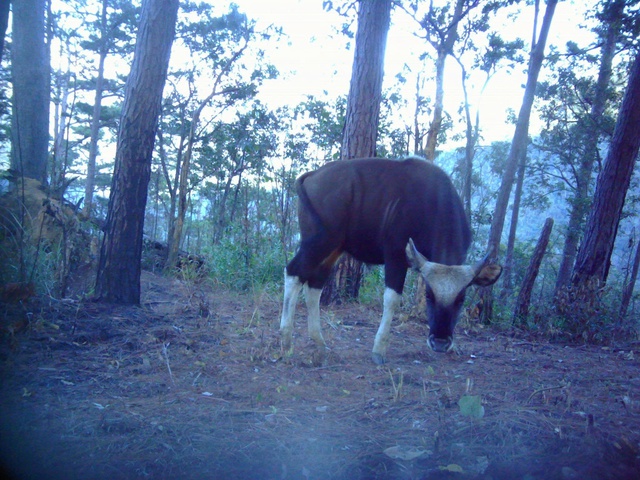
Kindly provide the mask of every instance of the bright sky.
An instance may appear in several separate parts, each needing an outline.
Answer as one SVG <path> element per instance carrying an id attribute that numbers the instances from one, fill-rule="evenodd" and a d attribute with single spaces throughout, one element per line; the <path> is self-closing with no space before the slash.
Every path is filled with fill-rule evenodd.
<path id="1" fill-rule="evenodd" d="M 330 99 L 348 92 L 354 51 L 346 49 L 348 40 L 336 31 L 343 21 L 335 12 L 322 10 L 322 0 L 233 0 L 243 12 L 257 21 L 259 28 L 272 24 L 281 25 L 289 41 L 273 42 L 273 48 L 267 47 L 267 55 L 281 73 L 281 78 L 263 87 L 262 98 L 274 107 L 286 104 L 295 105 L 307 95 L 323 97 L 326 90 Z M 524 66 L 511 74 L 503 73 L 494 78 L 485 92 L 480 105 L 481 122 L 486 140 L 508 140 L 512 136 L 513 126 L 506 124 L 506 111 L 510 108 L 517 112 L 521 103 L 526 76 Z M 408 63 L 417 72 L 420 66 L 417 57 L 423 50 L 422 43 L 411 34 L 415 29 L 413 22 L 403 12 L 394 12 L 387 45 L 385 67 L 385 88 L 391 87 L 396 74 Z M 554 45 L 562 51 L 567 41 L 586 37 L 579 27 L 587 1 L 560 1 L 557 6 L 547 47 Z M 459 67 L 451 57 L 447 62 L 447 81 L 445 87 L 445 109 L 454 116 L 462 98 Z M 520 35 L 528 43 L 531 36 L 533 7 L 529 5 L 517 19 L 511 19 L 503 34 L 507 36 L 510 30 L 513 37 Z M 412 98 L 414 81 L 409 80 L 405 98 Z M 425 95 L 434 96 L 435 85 L 431 83 L 426 86 Z M 434 69 L 426 67 L 424 73 L 431 76 Z M 532 130 L 536 127 L 535 117 L 532 122 Z M 539 23 L 544 12 L 544 3 L 543 4 Z M 412 118 L 407 118 L 405 123 L 412 123 Z"/>

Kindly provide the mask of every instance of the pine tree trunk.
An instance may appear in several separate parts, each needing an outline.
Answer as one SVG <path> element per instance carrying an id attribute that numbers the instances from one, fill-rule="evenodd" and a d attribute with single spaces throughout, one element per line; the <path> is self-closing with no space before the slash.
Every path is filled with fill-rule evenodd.
<path id="1" fill-rule="evenodd" d="M 611 79 L 613 59 L 615 55 L 617 42 L 620 33 L 620 25 L 625 4 L 625 0 L 615 0 L 604 6 L 604 19 L 607 28 L 603 38 L 598 79 L 595 88 L 591 109 L 588 120 L 588 132 L 585 138 L 585 152 L 582 156 L 577 175 L 575 195 L 571 201 L 571 208 L 564 247 L 556 281 L 554 297 L 557 297 L 560 290 L 568 285 L 571 279 L 571 271 L 574 265 L 580 239 L 584 230 L 584 224 L 591 205 L 590 188 L 593 169 L 599 154 L 599 142 L 602 136 L 603 130 L 601 126 L 602 118 L 608 99 L 608 89 Z"/>
<path id="2" fill-rule="evenodd" d="M 532 292 L 536 279 L 538 275 L 540 266 L 548 245 L 554 222 L 552 218 L 547 218 L 531 259 L 518 296 L 514 313 L 514 318 L 516 322 L 521 322 L 528 314 Z"/>
<path id="3" fill-rule="evenodd" d="M 89 148 L 89 154 L 87 166 L 87 173 L 85 187 L 85 196 L 83 212 L 88 217 L 90 217 L 92 208 L 95 183 L 96 161 L 97 157 L 101 115 L 101 106 L 103 93 L 104 75 L 104 66 L 107 53 L 107 16 L 108 0 L 103 0 L 101 18 L 101 43 L 99 55 L 98 70 L 96 80 L 95 97 L 91 125 L 91 136 Z"/>
<path id="4" fill-rule="evenodd" d="M 50 70 L 48 50 L 45 41 L 45 0 L 23 0 L 12 2 L 13 16 L 12 39 L 12 80 L 13 92 L 12 113 L 11 168 L 23 176 L 37 180 L 45 185 L 47 178 L 48 148 L 49 140 L 50 82 Z"/>
<path id="5" fill-rule="evenodd" d="M 457 31 L 459 22 L 462 20 L 464 7 L 467 2 L 463 0 L 456 0 L 455 7 L 451 23 L 446 30 L 446 34 L 437 49 L 437 55 L 435 63 L 436 69 L 436 90 L 433 109 L 433 116 L 428 130 L 425 151 L 425 158 L 434 162 L 438 136 L 441 130 L 444 105 L 444 77 L 446 58 L 451 52 L 458 37 Z"/>
<path id="6" fill-rule="evenodd" d="M 628 308 L 632 297 L 640 266 L 640 241 L 636 241 L 636 248 L 633 262 L 631 270 L 628 274 L 627 279 L 623 288 L 623 294 L 622 296 L 618 322 L 622 324 L 627 314 Z"/>
<path id="7" fill-rule="evenodd" d="M 519 218 L 519 214 L 522 196 L 523 187 L 526 168 L 526 153 L 520 160 L 517 176 L 516 189 L 514 193 L 514 199 L 506 252 L 503 273 L 503 285 L 502 298 L 507 298 L 511 293 L 513 287 L 513 283 L 512 279 L 514 266 L 514 255 L 516 235 Z"/>
<path id="8" fill-rule="evenodd" d="M 56 99 L 53 117 L 54 117 L 54 123 L 53 127 L 54 133 L 52 156 L 49 174 L 49 179 L 52 190 L 59 191 L 61 198 L 64 192 L 64 181 L 66 173 L 65 150 L 65 140 L 68 129 L 68 120 L 71 116 L 69 105 L 69 98 L 70 94 L 69 85 L 69 80 L 71 76 L 71 72 L 69 71 L 65 74 L 60 72 L 57 78 L 57 91 L 55 95 Z"/>
<path id="9" fill-rule="evenodd" d="M 125 89 L 125 99 L 119 130 L 114 173 L 104 236 L 99 259 L 96 287 L 96 296 L 100 301 L 124 304 L 138 304 L 140 300 L 140 267 L 144 218 L 152 155 L 161 108 L 162 93 L 167 73 L 171 47 L 174 38 L 179 0 L 146 0 L 143 5 L 133 62 Z"/>
<path id="10" fill-rule="evenodd" d="M 609 270 L 611 256 L 623 207 L 640 146 L 640 72 L 640 51 L 635 57 L 626 91 L 622 103 L 605 163 L 597 181 L 593 204 L 585 231 L 585 236 L 577 255 L 576 263 L 572 277 L 572 284 L 578 287 L 595 282 L 601 284 L 606 282 Z"/>
<path id="11" fill-rule="evenodd" d="M 492 253 L 492 263 L 497 260 L 510 195 L 519 161 L 526 152 L 528 137 L 529 122 L 534 100 L 538 76 L 542 66 L 546 42 L 557 3 L 557 0 L 548 0 L 538 40 L 533 47 L 530 56 L 528 73 L 523 102 L 520 109 L 512 142 L 505 170 L 503 174 L 490 230 L 488 244 L 488 251 Z M 481 317 L 482 323 L 489 323 L 493 315 L 493 297 L 492 286 L 480 290 L 480 295 L 483 306 Z"/>
<path id="12" fill-rule="evenodd" d="M 10 0 L 6 0 L 1 2 L 0 3 L 0 63 L 2 62 L 6 32 L 8 27 L 8 23 L 10 10 Z"/>
<path id="13" fill-rule="evenodd" d="M 384 69 L 384 57 L 388 30 L 390 22 L 391 0 L 379 0 L 373 1 L 360 0 L 359 5 L 355 50 L 341 154 L 342 159 L 369 157 L 375 157 Z M 362 264 L 345 254 L 337 263 L 334 273 L 324 287 L 321 300 L 324 305 L 343 298 L 357 298 L 362 280 Z"/>
<path id="14" fill-rule="evenodd" d="M 176 265 L 178 257 L 178 252 L 180 248 L 180 243 L 182 239 L 183 229 L 187 207 L 188 183 L 188 178 L 195 137 L 195 130 L 199 122 L 200 111 L 203 109 L 199 108 L 192 118 L 191 123 L 191 127 L 187 141 L 187 146 L 186 151 L 182 159 L 182 163 L 180 167 L 180 172 L 177 193 L 177 215 L 173 221 L 171 236 L 168 240 L 168 255 L 165 266 L 166 269 L 171 269 Z"/>

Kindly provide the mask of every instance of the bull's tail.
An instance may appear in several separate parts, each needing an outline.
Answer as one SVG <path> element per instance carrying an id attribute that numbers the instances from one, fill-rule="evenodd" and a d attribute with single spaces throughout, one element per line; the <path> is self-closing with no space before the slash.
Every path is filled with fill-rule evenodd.
<path id="1" fill-rule="evenodd" d="M 315 227 L 316 233 L 314 237 L 322 235 L 326 233 L 326 228 L 322 219 L 313 205 L 304 185 L 305 179 L 314 173 L 312 170 L 312 172 L 308 172 L 300 176 L 296 181 L 295 186 L 301 206 L 309 215 Z"/>

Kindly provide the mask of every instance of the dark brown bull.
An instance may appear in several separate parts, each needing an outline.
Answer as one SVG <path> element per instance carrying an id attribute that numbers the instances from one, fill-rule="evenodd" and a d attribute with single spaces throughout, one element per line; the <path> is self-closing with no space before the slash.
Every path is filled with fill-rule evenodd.
<path id="1" fill-rule="evenodd" d="M 464 299 L 466 288 L 472 284 L 484 286 L 494 283 L 501 273 L 501 267 L 482 262 L 474 266 L 463 265 L 472 238 L 461 201 L 448 177 L 439 167 L 420 159 L 413 158 L 400 161 L 373 158 L 332 162 L 299 178 L 296 184 L 299 200 L 298 211 L 301 236 L 300 248 L 285 270 L 284 303 L 280 327 L 283 350 L 289 354 L 292 350 L 293 315 L 300 291 L 305 285 L 308 314 L 308 331 L 323 356 L 326 346 L 321 331 L 319 305 L 321 290 L 336 260 L 345 252 L 368 264 L 384 264 L 385 279 L 384 310 L 373 348 L 372 358 L 377 365 L 385 362 L 391 322 L 403 290 L 407 270 L 410 265 L 420 271 L 426 282 L 427 313 L 430 330 L 428 345 L 437 352 L 445 352 L 453 348 L 453 334 Z"/>

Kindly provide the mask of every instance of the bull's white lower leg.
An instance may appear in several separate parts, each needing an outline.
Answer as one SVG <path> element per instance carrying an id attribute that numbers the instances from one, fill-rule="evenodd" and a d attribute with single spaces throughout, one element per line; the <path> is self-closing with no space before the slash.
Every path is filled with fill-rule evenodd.
<path id="1" fill-rule="evenodd" d="M 319 304 L 322 290 L 306 286 L 305 291 L 306 302 L 308 314 L 308 333 L 311 339 L 315 342 L 318 347 L 326 348 L 326 344 L 322 335 L 321 326 L 320 311 Z"/>
<path id="2" fill-rule="evenodd" d="M 374 363 L 379 364 L 383 364 L 386 359 L 386 353 L 389 342 L 389 337 L 392 320 L 397 306 L 401 299 L 401 295 L 400 295 L 392 289 L 387 287 L 384 293 L 384 308 L 381 322 L 375 338 L 372 356 Z"/>
<path id="3" fill-rule="evenodd" d="M 299 294 L 303 286 L 298 276 L 291 276 L 287 274 L 285 269 L 284 294 L 284 298 L 282 315 L 280 324 L 281 344 L 284 352 L 289 353 L 292 348 L 292 338 L 294 314 Z"/>

